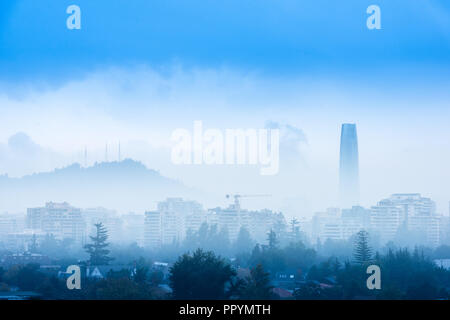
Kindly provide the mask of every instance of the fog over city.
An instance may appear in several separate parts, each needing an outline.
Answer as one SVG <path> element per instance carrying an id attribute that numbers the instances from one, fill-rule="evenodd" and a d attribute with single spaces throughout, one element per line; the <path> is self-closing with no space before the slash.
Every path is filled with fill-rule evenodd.
<path id="1" fill-rule="evenodd" d="M 248 300 L 293 299 L 450 299 L 450 138 L 450 5 L 442 1 L 383 1 L 373 5 L 360 0 L 336 1 L 201 1 L 123 1 L 29 1 L 19 0 L 0 3 L 0 300 L 29 299 L 107 300 L 186 299 Z"/>
<path id="2" fill-rule="evenodd" d="M 311 216 L 313 212 L 338 205 L 339 141 L 341 123 L 349 122 L 358 124 L 361 186 L 361 205 L 368 206 L 392 193 L 403 192 L 420 192 L 436 200 L 439 213 L 447 213 L 449 171 L 447 165 L 450 155 L 445 147 L 450 135 L 445 119 L 449 111 L 444 106 L 448 92 L 441 89 L 439 84 L 433 88 L 421 81 L 416 81 L 405 88 L 399 88 L 395 94 L 384 85 L 368 79 L 354 87 L 351 81 L 328 78 L 311 84 L 296 78 L 283 79 L 229 71 L 184 71 L 177 69 L 164 75 L 147 68 L 135 68 L 130 70 L 114 69 L 95 73 L 56 87 L 50 87 L 38 92 L 33 84 L 19 97 L 3 94 L 0 101 L 4 111 L 0 167 L 2 173 L 14 177 L 49 171 L 76 163 L 91 166 L 96 162 L 117 161 L 120 143 L 122 159 L 129 158 L 139 161 L 162 175 L 215 196 L 214 201 L 199 199 L 212 205 L 225 194 L 231 192 L 270 193 L 273 197 L 264 200 L 263 206 L 289 210 L 290 215 Z M 280 168 L 278 175 L 267 177 L 259 176 L 257 166 L 222 166 L 209 165 L 193 166 L 175 165 L 170 162 L 171 134 L 175 129 L 182 128 L 193 131 L 194 120 L 202 120 L 204 128 L 232 129 L 263 128 L 273 125 L 281 129 Z M 427 91 L 416 91 L 409 89 L 424 85 Z M 258 207 L 259 201 L 247 204 Z M 16 211 L 24 208 L 3 208 Z M 376 96 L 371 97 L 371 92 L 377 92 Z M 109 203 L 97 203 L 107 207 Z M 136 210 L 130 202 L 130 210 Z"/>
<path id="3" fill-rule="evenodd" d="M 325 224 L 340 217 L 354 206 L 362 207 L 349 215 L 356 215 L 359 222 L 348 231 L 344 225 L 332 238 L 348 240 L 360 228 L 377 230 L 379 247 L 396 237 L 405 215 L 399 211 L 395 226 L 376 225 L 374 221 L 380 201 L 394 194 L 406 194 L 397 206 L 409 201 L 413 207 L 430 200 L 423 214 L 431 219 L 448 217 L 448 167 L 449 153 L 446 147 L 450 132 L 443 116 L 448 110 L 444 110 L 445 93 L 438 86 L 426 92 L 409 93 L 409 89 L 423 83 L 414 81 L 394 94 L 383 85 L 367 79 L 365 83 L 350 88 L 351 81 L 335 82 L 331 78 L 311 84 L 296 78 L 279 78 L 230 71 L 186 70 L 175 68 L 163 74 L 142 66 L 130 69 L 116 68 L 90 74 L 56 87 L 49 86 L 38 92 L 33 84 L 21 97 L 3 94 L 2 101 L 8 121 L 4 121 L 1 167 L 4 174 L 0 179 L 2 212 L 25 217 L 28 210 L 53 202 L 66 203 L 79 209 L 100 208 L 116 212 L 118 217 L 132 213 L 144 218 L 144 213 L 153 211 L 168 198 L 198 202 L 204 215 L 197 217 L 196 231 L 215 207 L 225 209 L 233 203 L 227 195 L 251 195 L 239 199 L 242 210 L 271 210 L 282 214 L 285 226 L 294 218 L 301 222 L 300 227 L 311 243 L 328 238 L 327 230 L 315 230 L 317 219 L 326 212 Z M 279 170 L 275 175 L 261 176 L 258 166 L 247 163 L 243 165 L 174 164 L 171 160 L 172 131 L 181 128 L 191 133 L 198 118 L 202 121 L 203 129 L 276 129 L 280 131 Z M 427 244 L 437 247 L 446 236 L 446 228 L 415 230 L 427 234 L 415 239 L 413 234 L 400 240 L 408 244 Z M 382 92 L 373 98 L 367 98 L 370 84 Z M 183 221 L 182 231 L 175 238 L 183 242 L 188 229 Z M 272 226 L 270 222 L 258 236 L 261 240 Z M 136 241 L 144 245 L 144 235 L 136 233 Z M 428 109 L 420 105 L 426 98 Z M 116 240 L 134 241 L 117 236 Z M 346 189 L 354 190 L 345 196 Z M 251 143 L 247 138 L 244 148 Z M 25 119 L 21 116 L 25 113 L 30 115 Z"/>

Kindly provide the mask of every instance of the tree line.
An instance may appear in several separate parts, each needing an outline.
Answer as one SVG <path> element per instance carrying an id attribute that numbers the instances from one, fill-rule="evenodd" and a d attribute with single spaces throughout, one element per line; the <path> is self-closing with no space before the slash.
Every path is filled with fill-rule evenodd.
<path id="1" fill-rule="evenodd" d="M 358 299 L 362 298 L 385 299 L 448 299 L 450 290 L 450 272 L 436 265 L 425 251 L 417 247 L 412 250 L 405 248 L 389 248 L 385 253 L 373 249 L 370 243 L 370 235 L 364 231 L 359 232 L 354 238 L 351 257 L 321 256 L 316 249 L 306 245 L 300 238 L 292 237 L 287 244 L 283 244 L 275 230 L 268 231 L 266 242 L 261 244 L 253 242 L 248 232 L 242 228 L 235 245 L 240 249 L 232 257 L 215 252 L 212 248 L 201 248 L 200 246 L 215 237 L 221 237 L 221 233 L 209 226 L 204 226 L 198 233 L 187 236 L 187 241 L 194 250 L 187 250 L 176 258 L 171 266 L 166 284 L 171 288 L 171 292 L 162 289 L 163 276 L 161 272 L 153 269 L 151 258 L 142 256 L 137 257 L 121 270 L 108 272 L 103 280 L 85 279 L 81 290 L 67 290 L 64 279 L 42 273 L 37 265 L 30 264 L 13 266 L 6 270 L 0 268 L 0 291 L 7 291 L 14 287 L 29 291 L 40 292 L 45 299 L 277 299 L 273 289 L 277 282 L 277 274 L 285 272 L 296 275 L 290 290 L 293 299 Z M 108 240 L 108 232 L 102 224 L 97 224 L 95 235 L 91 236 L 91 242 L 84 247 L 88 256 L 88 260 L 81 262 L 88 266 L 107 265 L 115 261 Z M 366 267 L 373 263 L 381 268 L 382 290 L 369 290 L 366 285 L 367 274 Z"/>

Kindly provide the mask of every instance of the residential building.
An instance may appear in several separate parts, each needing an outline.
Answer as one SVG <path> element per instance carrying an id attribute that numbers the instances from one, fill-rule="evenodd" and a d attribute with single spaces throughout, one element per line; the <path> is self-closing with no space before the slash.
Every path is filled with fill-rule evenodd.
<path id="1" fill-rule="evenodd" d="M 56 239 L 71 239 L 76 243 L 84 243 L 86 239 L 86 224 L 82 216 L 80 209 L 70 206 L 67 202 L 59 203 L 47 202 L 45 207 L 31 208 L 27 209 L 27 228 L 34 230 L 39 230 L 46 234 L 53 234 Z"/>

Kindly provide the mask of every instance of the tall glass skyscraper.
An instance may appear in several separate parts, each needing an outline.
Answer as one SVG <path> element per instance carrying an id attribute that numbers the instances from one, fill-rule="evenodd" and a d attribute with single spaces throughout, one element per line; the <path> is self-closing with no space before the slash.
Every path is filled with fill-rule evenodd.
<path id="1" fill-rule="evenodd" d="M 359 204 L 359 165 L 358 146 L 356 124 L 349 124 L 342 124 L 340 146 L 340 171 L 339 182 L 340 204 L 341 208 L 348 208 Z"/>

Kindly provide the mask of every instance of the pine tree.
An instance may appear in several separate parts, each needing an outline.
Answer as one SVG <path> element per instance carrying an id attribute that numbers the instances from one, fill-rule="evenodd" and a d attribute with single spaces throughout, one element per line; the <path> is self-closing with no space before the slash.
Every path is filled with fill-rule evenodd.
<path id="1" fill-rule="evenodd" d="M 267 241 L 268 239 L 268 247 L 269 249 L 273 249 L 277 247 L 278 243 L 278 240 L 275 232 L 271 229 L 269 230 Z"/>
<path id="2" fill-rule="evenodd" d="M 96 232 L 95 236 L 90 236 L 93 243 L 85 245 L 84 247 L 87 253 L 89 253 L 90 257 L 89 261 L 90 265 L 106 265 L 113 259 L 107 255 L 111 252 L 106 248 L 110 245 L 107 241 L 108 237 L 108 233 L 106 227 L 104 227 L 102 223 L 98 223 L 93 225 L 96 227 Z"/>
<path id="3" fill-rule="evenodd" d="M 239 291 L 239 299 L 258 299 L 262 300 L 274 298 L 273 290 L 272 292 L 273 287 L 271 284 L 270 273 L 265 272 L 261 264 L 259 264 L 250 270 L 250 275 L 251 276 L 247 277 Z"/>
<path id="4" fill-rule="evenodd" d="M 372 250 L 368 242 L 369 238 L 369 234 L 366 231 L 362 230 L 356 234 L 355 248 L 354 251 L 354 256 L 355 262 L 360 263 L 358 264 L 363 264 L 369 261 L 370 261 L 372 254 Z"/>

